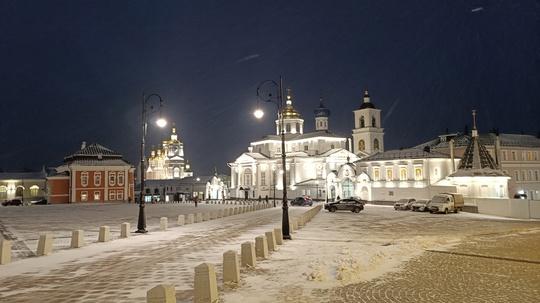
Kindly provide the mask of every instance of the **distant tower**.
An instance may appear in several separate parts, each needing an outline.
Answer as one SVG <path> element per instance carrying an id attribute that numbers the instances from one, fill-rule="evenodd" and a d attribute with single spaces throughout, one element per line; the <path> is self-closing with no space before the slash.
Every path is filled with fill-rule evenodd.
<path id="1" fill-rule="evenodd" d="M 315 120 L 315 127 L 316 131 L 328 131 L 328 119 L 330 115 L 330 110 L 324 107 L 323 102 L 323 92 L 321 89 L 320 96 L 320 103 L 319 107 L 314 110 Z"/>
<path id="2" fill-rule="evenodd" d="M 354 111 L 355 121 L 355 127 L 352 131 L 353 143 L 353 152 L 361 157 L 367 156 L 375 153 L 384 151 L 384 129 L 382 128 L 380 114 L 381 110 L 376 108 L 374 104 L 371 102 L 368 90 L 366 88 L 364 96 L 363 102 L 359 109 Z"/>

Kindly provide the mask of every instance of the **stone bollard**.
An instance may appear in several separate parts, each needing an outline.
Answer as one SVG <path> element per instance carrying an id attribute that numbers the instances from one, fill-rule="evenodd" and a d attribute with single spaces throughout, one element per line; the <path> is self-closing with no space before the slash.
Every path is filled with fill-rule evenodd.
<path id="1" fill-rule="evenodd" d="M 183 214 L 178 216 L 178 220 L 177 222 L 178 226 L 183 226 L 185 223 L 185 217 Z"/>
<path id="2" fill-rule="evenodd" d="M 193 224 L 194 222 L 194 214 L 188 214 L 187 223 L 188 224 Z"/>
<path id="3" fill-rule="evenodd" d="M 211 211 L 210 214 L 210 220 L 216 219 L 217 217 L 217 211 Z"/>
<path id="4" fill-rule="evenodd" d="M 130 224 L 129 222 L 125 222 L 121 224 L 121 233 L 120 237 L 123 238 L 128 238 L 130 235 Z"/>
<path id="5" fill-rule="evenodd" d="M 277 248 L 274 232 L 275 231 L 269 231 L 264 233 L 267 239 L 267 244 L 269 252 L 270 251 L 275 251 Z"/>
<path id="6" fill-rule="evenodd" d="M 10 261 L 11 263 L 11 241 L 3 239 L 0 239 L 0 265 L 9 263 Z"/>
<path id="7" fill-rule="evenodd" d="M 203 263 L 195 267 L 194 288 L 194 303 L 209 303 L 216 302 L 218 298 L 217 282 L 215 270 L 215 265 L 208 263 Z"/>
<path id="8" fill-rule="evenodd" d="M 197 213 L 195 219 L 195 223 L 199 223 L 202 222 L 203 219 L 201 218 L 203 218 L 202 213 Z"/>
<path id="9" fill-rule="evenodd" d="M 239 282 L 240 278 L 240 273 L 238 259 L 238 255 L 235 251 L 229 250 L 223 254 L 223 280 L 225 283 L 230 282 Z"/>
<path id="10" fill-rule="evenodd" d="M 298 226 L 298 220 L 297 218 L 293 218 L 292 220 L 293 228 L 294 230 L 298 230 L 299 229 Z"/>
<path id="11" fill-rule="evenodd" d="M 246 242 L 241 245 L 241 263 L 242 267 L 255 267 L 256 265 L 256 260 L 255 247 L 253 242 Z"/>
<path id="12" fill-rule="evenodd" d="M 257 236 L 256 239 L 255 244 L 256 256 L 261 258 L 266 259 L 268 258 L 268 254 L 267 237 L 265 236 Z"/>
<path id="13" fill-rule="evenodd" d="M 283 244 L 283 240 L 282 229 L 280 228 L 274 228 L 274 234 L 275 236 L 276 244 L 281 245 Z"/>
<path id="14" fill-rule="evenodd" d="M 153 288 L 147 291 L 147 303 L 176 303 L 176 298 L 175 289 L 174 285 L 158 285 Z"/>
<path id="15" fill-rule="evenodd" d="M 74 230 L 72 231 L 71 246 L 69 247 L 74 248 L 79 248 L 84 246 L 84 231 L 82 230 Z"/>
<path id="16" fill-rule="evenodd" d="M 52 235 L 47 234 L 45 235 L 40 235 L 39 241 L 38 244 L 37 253 L 36 253 L 38 256 L 47 255 L 52 253 Z"/>
<path id="17" fill-rule="evenodd" d="M 210 212 L 205 212 L 203 215 L 203 221 L 209 221 L 210 219 Z"/>
<path id="18" fill-rule="evenodd" d="M 108 226 L 101 226 L 99 231 L 98 242 L 109 242 L 110 240 L 110 227 Z"/>
<path id="19" fill-rule="evenodd" d="M 160 229 L 163 230 L 167 230 L 168 226 L 168 218 L 166 217 L 161 217 L 160 220 Z"/>
<path id="20" fill-rule="evenodd" d="M 223 212 L 224 214 L 223 209 L 219 209 L 217 213 L 217 218 L 221 218 L 225 215 L 223 215 Z"/>

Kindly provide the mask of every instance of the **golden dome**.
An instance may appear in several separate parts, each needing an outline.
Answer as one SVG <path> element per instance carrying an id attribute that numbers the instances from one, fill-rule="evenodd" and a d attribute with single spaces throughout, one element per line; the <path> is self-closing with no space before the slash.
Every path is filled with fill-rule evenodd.
<path id="1" fill-rule="evenodd" d="M 289 87 L 287 90 L 287 96 L 286 107 L 282 110 L 282 114 L 284 119 L 293 118 L 300 118 L 300 116 L 299 112 L 295 109 L 294 109 L 292 105 L 291 94 L 291 90 Z"/>

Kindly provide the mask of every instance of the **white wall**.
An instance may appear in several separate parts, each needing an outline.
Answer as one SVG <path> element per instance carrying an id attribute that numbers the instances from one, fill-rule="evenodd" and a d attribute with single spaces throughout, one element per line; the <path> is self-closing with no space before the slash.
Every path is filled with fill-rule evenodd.
<path id="1" fill-rule="evenodd" d="M 478 207 L 478 213 L 511 218 L 526 219 L 540 219 L 540 201 L 519 199 L 498 199 L 476 198 L 476 204 Z"/>

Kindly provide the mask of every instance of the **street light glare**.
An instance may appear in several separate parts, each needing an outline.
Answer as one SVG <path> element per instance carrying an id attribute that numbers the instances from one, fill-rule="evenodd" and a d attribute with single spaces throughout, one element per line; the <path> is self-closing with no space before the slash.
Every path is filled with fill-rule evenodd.
<path id="1" fill-rule="evenodd" d="M 156 123 L 159 127 L 165 127 L 167 123 L 165 119 L 160 118 L 160 119 L 157 120 Z"/>
<path id="2" fill-rule="evenodd" d="M 259 119 L 263 117 L 264 113 L 262 110 L 258 109 L 254 112 L 254 116 Z"/>

